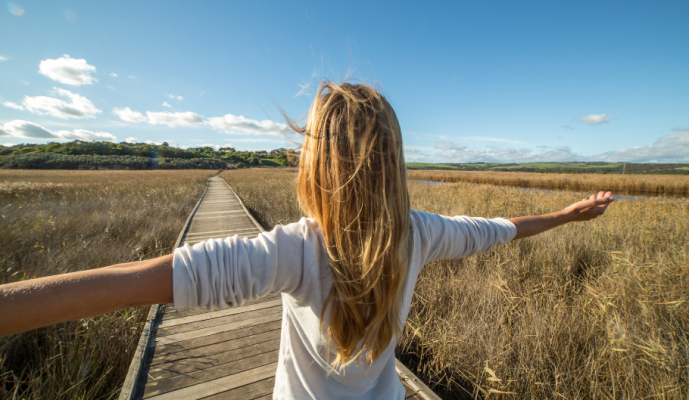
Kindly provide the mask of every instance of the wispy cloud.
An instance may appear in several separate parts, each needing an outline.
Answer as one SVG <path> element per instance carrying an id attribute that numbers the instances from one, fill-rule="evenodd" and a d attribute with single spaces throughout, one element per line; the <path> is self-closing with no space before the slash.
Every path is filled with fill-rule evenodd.
<path id="1" fill-rule="evenodd" d="M 65 84 L 77 86 L 89 84 L 93 84 L 97 79 L 90 74 L 97 72 L 95 66 L 87 64 L 86 59 L 74 59 L 65 54 L 61 57 L 56 59 L 50 59 L 42 60 L 39 65 L 39 73 L 59 82 Z"/>
<path id="2" fill-rule="evenodd" d="M 179 101 L 183 100 L 183 97 L 178 95 L 179 96 L 176 96 L 171 94 L 167 94 L 167 97 L 171 99 L 174 99 Z"/>
<path id="3" fill-rule="evenodd" d="M 110 72 L 112 73 L 108 74 L 112 77 L 118 77 L 118 74 Z"/>
<path id="4" fill-rule="evenodd" d="M 612 120 L 614 118 L 606 114 L 589 114 L 591 115 L 584 116 L 579 118 L 580 121 L 585 123 L 591 126 L 595 125 L 599 125 Z"/>
<path id="5" fill-rule="evenodd" d="M 594 157 L 598 160 L 604 161 L 647 162 L 657 163 L 661 162 L 672 163 L 687 163 L 689 160 L 689 132 L 687 127 L 684 130 L 661 137 L 655 143 L 645 146 L 631 148 L 627 148 L 603 153 Z"/>
<path id="6" fill-rule="evenodd" d="M 268 120 L 261 120 L 261 121 L 249 119 L 242 116 L 237 116 L 230 114 L 226 114 L 225 116 L 209 118 L 206 123 L 214 129 L 230 134 L 277 135 L 283 136 L 287 128 L 287 124 L 278 123 Z"/>
<path id="7" fill-rule="evenodd" d="M 8 58 L 1 55 L 0 56 L 0 61 L 4 61 L 8 60 Z"/>
<path id="8" fill-rule="evenodd" d="M 39 115 L 50 115 L 64 119 L 75 119 L 92 118 L 101 112 L 89 99 L 65 89 L 54 87 L 53 93 L 68 100 L 65 100 L 53 97 L 43 96 L 25 96 L 21 105 L 9 101 L 2 104 L 8 107 L 18 109 L 25 109 L 30 112 Z"/>
<path id="9" fill-rule="evenodd" d="M 524 143 L 516 140 L 501 138 L 490 137 L 484 136 L 471 136 L 469 137 L 465 137 L 461 138 L 464 140 L 479 141 L 484 141 L 498 143 Z"/>
<path id="10" fill-rule="evenodd" d="M 123 140 L 127 143 L 139 143 L 141 142 L 137 139 L 133 137 L 130 137 Z"/>
<path id="11" fill-rule="evenodd" d="M 117 137 L 107 132 L 97 132 L 81 129 L 52 131 L 32 122 L 21 120 L 14 120 L 0 126 L 0 137 L 10 137 L 25 138 L 42 139 L 65 140 L 96 140 L 115 141 Z"/>
<path id="12" fill-rule="evenodd" d="M 562 125 L 561 128 L 567 130 L 574 130 L 575 128 L 568 124 L 564 125 Z"/>
<path id="13" fill-rule="evenodd" d="M 124 108 L 114 108 L 113 113 L 118 116 L 121 120 L 129 122 L 146 122 L 153 125 L 166 125 L 170 127 L 181 126 L 188 126 L 199 125 L 204 123 L 200 115 L 192 112 L 155 112 L 147 111 L 145 116 L 141 113 L 130 109 L 128 106 Z"/>
<path id="14" fill-rule="evenodd" d="M 168 101 L 164 101 L 162 105 L 162 106 L 170 108 L 173 107 L 168 103 L 166 102 Z"/>
<path id="15" fill-rule="evenodd" d="M 19 110 L 24 110 L 24 107 L 21 105 L 14 103 L 15 102 L 5 101 L 7 102 L 3 102 L 2 104 L 7 107 Z"/>
<path id="16" fill-rule="evenodd" d="M 456 151 L 459 150 L 463 150 L 467 148 L 467 146 L 462 145 L 458 145 L 454 143 L 450 140 L 443 140 L 445 141 L 438 142 L 434 147 L 435 149 L 446 150 Z"/>

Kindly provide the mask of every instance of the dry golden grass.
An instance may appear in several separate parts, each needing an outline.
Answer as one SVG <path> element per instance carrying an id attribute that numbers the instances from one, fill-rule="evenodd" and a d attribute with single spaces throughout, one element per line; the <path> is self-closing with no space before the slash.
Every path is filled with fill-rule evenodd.
<path id="1" fill-rule="evenodd" d="M 622 200 L 611 205 L 605 215 L 594 222 L 571 224 L 532 238 L 520 240 L 471 258 L 430 263 L 421 271 L 405 332 L 398 349 L 399 357 L 444 398 L 493 398 L 639 399 L 644 398 L 683 399 L 688 397 L 688 201 L 644 200 Z M 556 211 L 582 198 L 582 193 L 529 193 L 495 186 L 460 183 L 434 186 L 410 182 L 412 208 L 443 214 L 491 217 L 510 217 Z M 294 171 L 236 170 L 220 174 L 269 229 L 276 222 L 288 223 L 298 220 L 301 215 L 295 201 Z"/>
<path id="2" fill-rule="evenodd" d="M 209 171 L 0 171 L 0 216 L 2 223 L 0 234 L 0 283 L 93 268 L 154 257 L 170 253 L 181 228 L 203 190 Z M 139 338 L 149 307 L 127 309 L 93 318 L 51 326 L 0 338 L 0 398 L 15 399 L 117 399 Z"/>
<path id="3" fill-rule="evenodd" d="M 688 175 L 626 175 L 604 174 L 567 174 L 511 172 L 475 171 L 460 171 L 410 170 L 409 175 L 410 179 L 450 182 L 463 182 L 517 187 L 582 191 L 609 190 L 619 194 L 688 195 Z"/>

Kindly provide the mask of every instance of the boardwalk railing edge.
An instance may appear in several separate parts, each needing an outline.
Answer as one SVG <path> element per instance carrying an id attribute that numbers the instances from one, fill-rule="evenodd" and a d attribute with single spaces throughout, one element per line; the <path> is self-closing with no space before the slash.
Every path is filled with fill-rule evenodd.
<path id="1" fill-rule="evenodd" d="M 266 232 L 263 228 L 256 220 L 248 210 L 241 199 L 227 182 L 223 179 L 223 181 L 228 187 L 232 192 L 237 199 L 239 203 L 242 207 L 245 212 L 254 223 L 259 229 L 262 232 Z"/>
<path id="2" fill-rule="evenodd" d="M 133 399 L 136 392 L 136 386 L 139 374 L 143 363 L 146 357 L 146 352 L 151 335 L 152 329 L 160 313 L 161 305 L 157 304 L 151 306 L 149 313 L 138 344 L 120 393 L 119 400 L 129 400 Z M 179 247 L 185 235 L 189 228 L 191 220 L 205 196 L 208 190 L 209 185 L 209 181 L 207 180 L 206 188 L 188 217 L 181 231 L 173 248 L 173 250 Z"/>
<path id="3" fill-rule="evenodd" d="M 396 358 L 395 363 L 396 369 L 402 380 L 404 380 L 411 388 L 415 390 L 416 394 L 420 397 L 426 400 L 441 400 L 441 398 L 437 395 L 401 362 Z"/>

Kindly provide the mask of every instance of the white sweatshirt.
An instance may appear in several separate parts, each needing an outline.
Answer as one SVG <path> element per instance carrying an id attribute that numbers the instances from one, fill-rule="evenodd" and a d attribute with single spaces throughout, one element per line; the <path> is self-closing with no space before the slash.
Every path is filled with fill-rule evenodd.
<path id="1" fill-rule="evenodd" d="M 302 218 L 299 222 L 275 228 L 252 239 L 241 238 L 237 236 L 197 243 L 193 246 L 186 245 L 175 250 L 173 268 L 174 308 L 222 308 L 240 306 L 246 302 L 282 292 L 283 306 L 283 321 L 279 357 L 274 390 L 274 399 L 403 399 L 405 392 L 395 368 L 394 350 L 396 343 L 394 338 L 373 366 L 351 364 L 340 371 L 330 371 L 328 360 L 336 359 L 325 340 L 325 323 L 323 332 L 319 329 L 321 310 L 332 285 L 328 259 L 320 229 L 313 219 Z M 485 252 L 497 245 L 507 243 L 516 236 L 516 228 L 510 221 L 499 218 L 494 219 L 472 218 L 464 216 L 449 217 L 411 210 L 413 240 L 406 281 L 401 301 L 401 326 L 407 318 L 417 277 L 425 264 L 438 259 L 459 258 Z M 324 316 L 326 322 L 330 319 L 330 313 L 327 309 Z"/>

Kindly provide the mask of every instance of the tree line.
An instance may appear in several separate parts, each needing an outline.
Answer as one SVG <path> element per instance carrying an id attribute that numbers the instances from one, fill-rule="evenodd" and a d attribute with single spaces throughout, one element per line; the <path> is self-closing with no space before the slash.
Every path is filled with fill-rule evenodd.
<path id="1" fill-rule="evenodd" d="M 194 169 L 202 168 L 223 169 L 228 167 L 273 166 L 294 166 L 299 164 L 299 155 L 283 148 L 270 151 L 239 151 L 231 147 L 215 148 L 208 146 L 182 149 L 165 142 L 159 145 L 150 143 L 116 143 L 104 141 L 76 141 L 63 143 L 53 142 L 45 144 L 20 144 L 12 146 L 0 146 L 0 168 L 55 169 Z"/>

